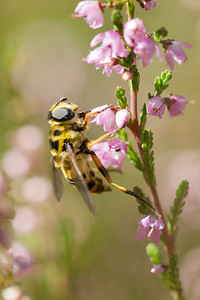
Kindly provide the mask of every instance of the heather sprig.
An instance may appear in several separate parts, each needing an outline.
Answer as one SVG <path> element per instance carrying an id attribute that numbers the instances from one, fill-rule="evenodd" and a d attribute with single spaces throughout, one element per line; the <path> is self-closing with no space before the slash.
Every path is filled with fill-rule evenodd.
<path id="1" fill-rule="evenodd" d="M 144 21 L 135 16 L 135 6 L 137 5 L 142 9 L 148 11 L 156 8 L 157 0 L 137 0 L 138 4 L 132 0 L 123 1 L 121 0 L 104 3 L 97 1 L 80 1 L 75 10 L 79 17 L 83 16 L 92 29 L 103 27 L 103 14 L 106 9 L 111 10 L 111 18 L 113 27 L 94 36 L 90 44 L 92 49 L 84 60 L 89 64 L 94 64 L 97 69 L 103 68 L 103 72 L 109 77 L 114 69 L 123 80 L 129 82 L 130 96 L 127 95 L 124 88 L 118 86 L 115 91 L 118 106 L 109 106 L 100 112 L 92 122 L 104 126 L 104 131 L 109 132 L 109 140 L 94 145 L 92 149 L 96 152 L 105 167 L 111 166 L 122 170 L 122 162 L 126 155 L 136 169 L 140 171 L 149 187 L 153 199 L 152 204 L 139 187 L 134 187 L 134 192 L 146 201 L 139 203 L 139 212 L 145 215 L 139 222 L 137 237 L 138 241 L 144 237 L 158 244 L 161 237 L 170 262 L 164 264 L 160 256 L 158 247 L 151 243 L 147 248 L 147 254 L 154 266 L 151 273 L 162 274 L 163 279 L 167 282 L 169 288 L 177 294 L 179 300 L 184 299 L 179 278 L 178 261 L 175 246 L 175 233 L 178 220 L 184 204 L 184 199 L 188 191 L 188 184 L 185 180 L 179 186 L 167 223 L 162 208 L 162 204 L 157 192 L 155 169 L 155 162 L 153 146 L 153 132 L 146 127 L 148 116 L 156 116 L 162 119 L 166 109 L 171 117 L 181 115 L 186 106 L 186 100 L 184 96 L 178 96 L 171 93 L 167 97 L 162 94 L 169 88 L 169 84 L 172 77 L 172 72 L 168 70 L 163 71 L 160 75 L 155 78 L 152 90 L 148 94 L 140 112 L 138 112 L 138 93 L 140 85 L 140 69 L 138 61 L 142 62 L 142 67 L 146 67 L 153 62 L 155 54 L 161 63 L 163 54 L 170 69 L 174 70 L 174 62 L 179 64 L 187 62 L 187 57 L 182 48 L 193 48 L 190 44 L 167 38 L 168 32 L 164 26 L 151 33 L 146 27 Z M 126 10 L 127 20 L 123 19 L 122 9 Z M 117 132 L 119 139 L 112 138 L 112 134 Z M 145 202 L 155 208 L 153 212 Z"/>

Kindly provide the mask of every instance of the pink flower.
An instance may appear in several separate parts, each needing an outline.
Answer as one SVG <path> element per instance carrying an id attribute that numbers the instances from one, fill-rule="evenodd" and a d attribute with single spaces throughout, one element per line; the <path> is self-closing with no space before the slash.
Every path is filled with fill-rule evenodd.
<path id="1" fill-rule="evenodd" d="M 165 272 L 167 268 L 167 266 L 162 264 L 159 264 L 155 266 L 151 269 L 151 273 L 157 274 L 161 274 Z"/>
<path id="2" fill-rule="evenodd" d="M 104 154 L 109 151 L 109 142 L 107 141 L 103 141 L 105 142 L 101 142 L 96 144 L 91 147 L 91 148 L 96 154 L 105 168 L 106 168 L 110 165 L 109 164 L 108 160 L 104 159 Z"/>
<path id="3" fill-rule="evenodd" d="M 133 47 L 134 46 L 136 42 L 140 41 L 146 38 L 146 31 L 147 31 L 142 20 L 136 18 L 128 21 L 124 24 L 124 28 L 123 32 L 124 38 L 126 42 L 129 47 Z"/>
<path id="4" fill-rule="evenodd" d="M 103 13 L 101 5 L 102 4 L 98 1 L 83 1 L 79 2 L 75 9 L 75 13 L 79 14 L 77 15 L 72 15 L 72 17 L 83 17 L 92 29 L 96 29 L 102 27 L 103 25 L 104 20 Z"/>
<path id="5" fill-rule="evenodd" d="M 14 139 L 15 146 L 24 152 L 31 152 L 36 151 L 42 147 L 43 140 L 43 136 L 41 128 L 38 127 L 40 126 L 32 125 L 26 125 L 21 127 L 16 131 Z"/>
<path id="6" fill-rule="evenodd" d="M 147 113 L 150 115 L 158 116 L 160 119 L 163 115 L 165 110 L 165 103 L 163 99 L 158 95 L 157 96 L 150 98 L 147 103 L 146 106 Z"/>
<path id="7" fill-rule="evenodd" d="M 16 243 L 13 243 L 12 247 L 8 250 L 8 253 L 12 256 L 13 260 L 13 270 L 14 274 L 18 276 L 22 276 L 26 274 L 33 268 L 34 264 L 34 260 L 32 256 L 25 247 L 20 244 Z"/>
<path id="8" fill-rule="evenodd" d="M 124 70 L 123 66 L 117 65 L 116 59 L 119 59 L 125 57 L 130 53 L 126 50 L 124 45 L 121 39 L 121 35 L 118 32 L 114 31 L 108 31 L 106 32 L 100 33 L 95 36 L 89 45 L 93 48 L 94 47 L 99 43 L 101 43 L 101 46 L 96 48 L 89 53 L 87 57 L 82 60 L 87 61 L 88 64 L 94 63 L 97 69 L 103 66 L 103 72 L 106 72 L 107 76 L 110 76 L 112 69 L 115 69 L 117 73 L 121 74 Z"/>
<path id="9" fill-rule="evenodd" d="M 118 128 L 121 129 L 124 125 L 125 124 L 129 122 L 130 118 L 130 111 L 129 111 L 126 109 L 123 109 L 119 110 L 116 114 L 116 123 Z"/>
<path id="10" fill-rule="evenodd" d="M 106 132 L 110 131 L 111 132 L 115 130 L 116 126 L 116 119 L 115 114 L 112 110 L 108 108 L 99 114 L 97 116 L 94 120 L 91 121 L 91 123 L 96 123 L 96 125 L 104 125 L 104 131 Z"/>
<path id="11" fill-rule="evenodd" d="M 146 217 L 142 218 L 138 224 L 139 224 L 139 226 L 137 232 L 137 240 L 140 240 L 146 236 L 149 240 L 154 240 L 155 243 L 158 243 L 160 239 L 160 234 L 161 236 L 162 232 L 161 230 L 164 228 L 164 224 L 160 217 L 158 220 L 155 216 L 151 215 L 147 215 Z"/>
<path id="12" fill-rule="evenodd" d="M 37 226 L 38 224 L 38 220 L 37 216 L 29 207 L 25 206 L 18 206 L 16 209 L 16 214 L 13 220 L 12 219 L 12 224 L 14 229 L 21 234 L 28 234 L 34 230 Z M 26 225 L 26 226 L 24 225 L 25 223 Z"/>
<path id="13" fill-rule="evenodd" d="M 29 178 L 24 181 L 22 187 L 22 193 L 24 197 L 27 201 L 34 202 L 42 202 L 46 200 L 50 197 L 52 190 L 51 182 L 46 178 L 41 176 L 35 176 L 30 178 Z"/>
<path id="14" fill-rule="evenodd" d="M 157 43 L 147 36 L 147 31 L 144 25 L 142 20 L 141 20 L 137 18 L 130 20 L 124 24 L 124 28 L 123 35 L 124 33 L 124 38 L 128 46 L 134 48 L 134 52 L 138 57 L 142 59 L 144 67 L 151 63 L 154 55 L 156 53 L 160 62 L 162 59 L 161 53 Z"/>
<path id="15" fill-rule="evenodd" d="M 14 148 L 5 153 L 2 159 L 2 167 L 3 171 L 7 174 L 7 176 L 13 179 L 25 176 L 27 175 L 30 169 L 30 162 L 28 158 L 23 152 L 16 148 Z"/>
<path id="16" fill-rule="evenodd" d="M 160 61 L 162 61 L 162 58 L 160 50 L 156 42 L 155 42 L 150 38 L 146 37 L 141 41 L 136 43 L 134 47 L 134 52 L 138 57 L 142 59 L 143 65 L 145 67 L 152 62 L 154 54 L 156 53 L 159 60 Z"/>
<path id="17" fill-rule="evenodd" d="M 193 48 L 193 46 L 189 44 L 188 43 L 171 40 L 167 40 L 167 41 L 162 42 L 164 49 L 164 53 L 167 63 L 172 70 L 174 69 L 174 61 L 180 64 L 187 61 L 187 57 L 183 50 L 182 51 L 181 47 L 188 48 Z"/>
<path id="18" fill-rule="evenodd" d="M 92 48 L 96 46 L 97 44 L 102 43 L 101 46 L 101 48 L 105 49 L 110 48 L 111 50 L 112 57 L 123 57 L 130 53 L 125 49 L 125 47 L 121 39 L 121 35 L 117 31 L 113 31 L 111 30 L 109 31 L 103 32 L 96 35 L 92 40 L 90 44 L 90 45 Z"/>
<path id="19" fill-rule="evenodd" d="M 144 7 L 144 8 L 146 11 L 151 10 L 155 8 L 157 3 L 157 0 L 145 0 L 141 2 Z"/>
<path id="20" fill-rule="evenodd" d="M 112 109 L 108 108 L 98 114 L 96 118 L 91 121 L 91 123 L 96 123 L 97 126 L 102 125 L 104 125 L 104 131 L 107 132 L 109 131 L 110 132 L 114 131 L 116 128 L 116 124 L 119 129 L 121 129 L 124 125 L 124 124 L 128 122 L 130 118 L 130 113 L 128 110 L 124 109 L 119 110 L 116 114 Z M 94 110 L 95 112 L 95 109 Z"/>
<path id="21" fill-rule="evenodd" d="M 112 140 L 111 142 L 104 141 L 106 142 L 101 142 L 92 146 L 92 150 L 95 151 L 95 152 L 106 169 L 107 168 L 110 166 L 114 168 L 119 168 L 121 171 L 122 167 L 122 163 L 127 151 L 127 147 L 126 143 L 121 140 L 117 139 L 116 140 Z"/>
<path id="22" fill-rule="evenodd" d="M 177 116 L 181 114 L 182 114 L 183 110 L 185 109 L 186 103 L 186 99 L 182 96 L 171 95 L 167 98 L 169 99 L 169 103 L 167 100 L 167 106 L 169 114 L 172 117 Z"/>

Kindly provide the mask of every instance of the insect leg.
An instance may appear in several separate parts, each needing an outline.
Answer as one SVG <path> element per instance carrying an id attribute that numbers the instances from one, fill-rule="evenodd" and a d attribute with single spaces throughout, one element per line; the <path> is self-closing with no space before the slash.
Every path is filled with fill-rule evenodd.
<path id="1" fill-rule="evenodd" d="M 105 178 L 112 186 L 116 188 L 122 192 L 135 197 L 136 198 L 147 205 L 148 206 L 155 212 L 156 216 L 160 216 L 159 215 L 156 209 L 149 203 L 144 199 L 138 195 L 134 192 L 125 188 L 125 187 L 120 186 L 112 181 L 112 180 L 108 172 L 105 167 L 104 167 L 96 154 L 95 154 L 92 150 L 90 154 L 94 162 L 101 173 Z"/>
<path id="2" fill-rule="evenodd" d="M 102 109 L 94 111 L 96 110 L 93 110 L 84 112 L 80 112 L 79 115 L 80 119 L 81 117 L 85 119 L 84 120 L 83 131 L 87 129 L 90 122 L 89 118 L 92 116 L 92 117 L 96 117 L 98 114 L 111 107 L 113 105 L 107 105 Z"/>
<path id="3" fill-rule="evenodd" d="M 88 147 L 90 148 L 94 145 L 105 140 L 107 138 L 111 136 L 116 133 L 119 129 L 117 129 L 115 130 L 104 135 L 103 135 L 97 139 L 92 141 L 88 141 L 87 144 Z"/>

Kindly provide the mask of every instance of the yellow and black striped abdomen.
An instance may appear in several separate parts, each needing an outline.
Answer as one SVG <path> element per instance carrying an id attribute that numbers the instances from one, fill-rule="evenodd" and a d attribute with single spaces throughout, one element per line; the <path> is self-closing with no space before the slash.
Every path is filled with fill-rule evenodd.
<path id="1" fill-rule="evenodd" d="M 79 169 L 84 180 L 90 192 L 90 193 L 97 194 L 102 193 L 107 191 L 111 191 L 111 187 L 110 186 L 105 184 L 101 178 L 97 177 L 95 173 L 90 166 L 87 160 L 88 159 L 88 155 L 83 153 L 77 153 L 79 154 L 75 154 L 75 157 L 79 167 Z M 65 155 L 65 158 L 63 162 L 61 167 L 64 175 L 67 180 L 71 183 L 74 184 L 76 183 L 77 173 L 68 155 Z"/>

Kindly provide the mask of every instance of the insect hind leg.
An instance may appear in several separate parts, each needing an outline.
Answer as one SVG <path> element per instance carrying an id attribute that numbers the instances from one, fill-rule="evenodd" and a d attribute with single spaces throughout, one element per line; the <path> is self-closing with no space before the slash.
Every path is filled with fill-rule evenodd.
<path id="1" fill-rule="evenodd" d="M 159 215 L 156 209 L 149 203 L 144 199 L 134 192 L 123 187 L 113 182 L 108 172 L 104 166 L 102 164 L 98 157 L 94 152 L 90 150 L 90 154 L 93 160 L 97 167 L 100 172 L 111 185 L 119 190 L 124 193 L 132 196 L 144 203 L 152 209 L 156 215 L 156 216 L 160 216 Z"/>

